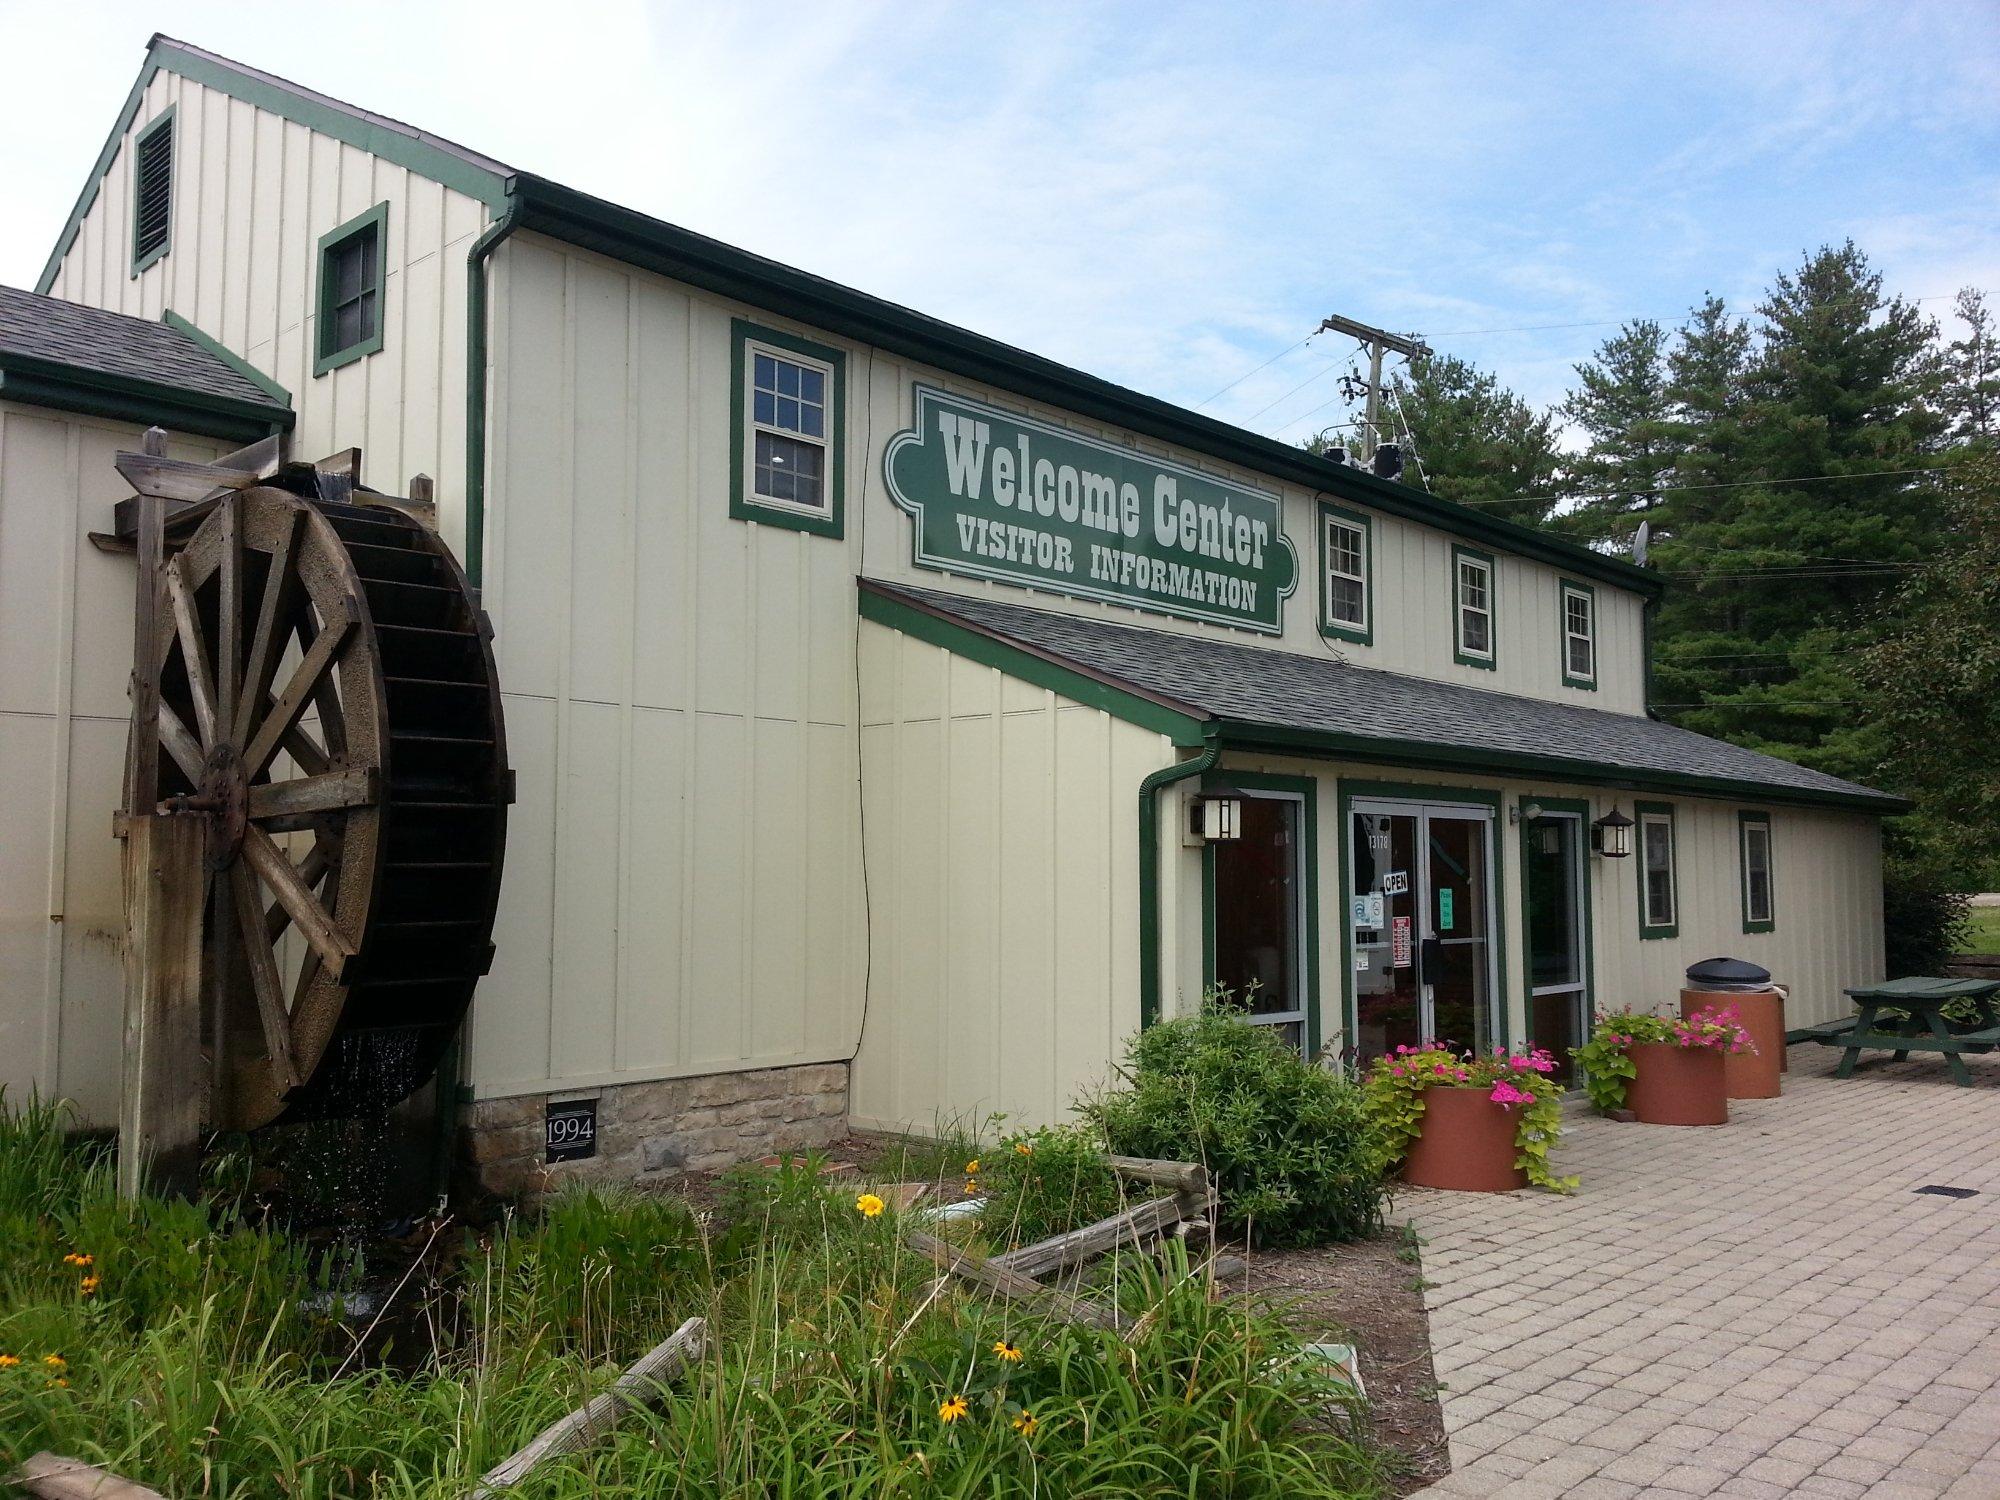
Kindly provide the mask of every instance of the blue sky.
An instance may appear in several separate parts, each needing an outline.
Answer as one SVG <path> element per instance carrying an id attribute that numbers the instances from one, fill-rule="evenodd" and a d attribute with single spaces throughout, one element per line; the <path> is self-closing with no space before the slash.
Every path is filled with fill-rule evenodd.
<path id="1" fill-rule="evenodd" d="M 0 283 L 32 284 L 156 28 L 459 140 L 508 161 L 1170 399 L 1196 405 L 1336 312 L 1425 335 L 1540 401 L 1560 397 L 1572 365 L 1627 316 L 1674 318 L 1710 288 L 1745 306 L 1807 247 L 1854 236 L 1901 290 L 1941 317 L 1960 285 L 2000 286 L 2000 4 L 1913 4 L 864 5 L 350 3 L 333 12 L 291 6 L 0 0 Z M 1351 344 L 1327 335 L 1247 377 L 1203 409 L 1293 439 L 1346 417 L 1335 384 Z"/>

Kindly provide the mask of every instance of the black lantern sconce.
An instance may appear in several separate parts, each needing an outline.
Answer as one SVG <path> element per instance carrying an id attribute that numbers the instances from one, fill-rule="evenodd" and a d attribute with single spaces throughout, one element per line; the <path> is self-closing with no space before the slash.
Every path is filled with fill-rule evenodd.
<path id="1" fill-rule="evenodd" d="M 1614 807 L 1591 825 L 1593 851 L 1606 858 L 1622 858 L 1631 855 L 1634 821 Z"/>
<path id="2" fill-rule="evenodd" d="M 1242 792 L 1222 777 L 1204 781 L 1202 792 L 1190 801 L 1189 836 L 1207 842 L 1232 841 L 1241 838 Z"/>

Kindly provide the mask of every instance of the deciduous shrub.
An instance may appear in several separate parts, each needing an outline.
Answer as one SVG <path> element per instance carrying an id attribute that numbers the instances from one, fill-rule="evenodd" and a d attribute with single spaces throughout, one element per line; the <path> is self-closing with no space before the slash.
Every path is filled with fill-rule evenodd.
<path id="1" fill-rule="evenodd" d="M 1119 1154 L 1196 1161 L 1208 1167 L 1219 1193 L 1222 1224 L 1273 1247 L 1365 1238 L 1381 1225 L 1382 1183 L 1358 1084 L 1301 1057 L 1267 1027 L 1245 1024 L 1227 1004 L 1211 1002 L 1196 1014 L 1153 1025 L 1129 1045 L 1123 1086 L 1088 1103 L 1085 1114 L 1100 1126 L 1111 1149 Z"/>
<path id="2" fill-rule="evenodd" d="M 1007 1137 L 984 1159 L 968 1158 L 968 1176 L 989 1199 L 981 1218 L 983 1230 L 997 1240 L 1018 1244 L 1028 1243 L 1095 1222 L 1117 1212 L 1120 1196 L 1117 1180 L 1108 1167 L 1103 1139 L 1095 1125 L 1087 1125 L 1044 1128 L 1029 1134 Z"/>

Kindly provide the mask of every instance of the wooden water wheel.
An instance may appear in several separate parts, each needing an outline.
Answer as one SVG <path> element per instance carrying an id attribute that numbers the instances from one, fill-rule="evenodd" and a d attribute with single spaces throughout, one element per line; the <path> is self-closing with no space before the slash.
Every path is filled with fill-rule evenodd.
<path id="1" fill-rule="evenodd" d="M 429 1078 L 489 963 L 510 785 L 490 633 L 455 560 L 437 536 L 403 509 L 368 502 L 299 464 L 260 484 L 237 474 L 225 489 L 161 517 L 152 558 L 140 523 L 141 601 L 126 805 L 130 812 L 203 817 L 199 867 L 177 873 L 204 888 L 200 942 L 201 1050 L 207 1064 L 207 1126 L 231 1129 L 387 1108 Z M 174 483 L 154 481 L 151 494 L 173 493 Z"/>

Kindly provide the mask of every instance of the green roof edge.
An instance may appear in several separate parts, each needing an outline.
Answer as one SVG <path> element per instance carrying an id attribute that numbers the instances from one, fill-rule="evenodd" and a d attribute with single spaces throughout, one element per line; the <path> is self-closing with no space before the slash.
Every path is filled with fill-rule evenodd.
<path id="1" fill-rule="evenodd" d="M 293 403 L 291 392 L 234 351 L 208 334 L 191 321 L 169 308 L 164 310 L 161 321 L 190 339 L 210 355 L 262 390 L 278 404 L 290 409 Z"/>
<path id="2" fill-rule="evenodd" d="M 0 353 L 0 399 L 213 437 L 249 442 L 292 427 L 295 414 L 288 408 L 279 408 L 12 353 Z"/>

